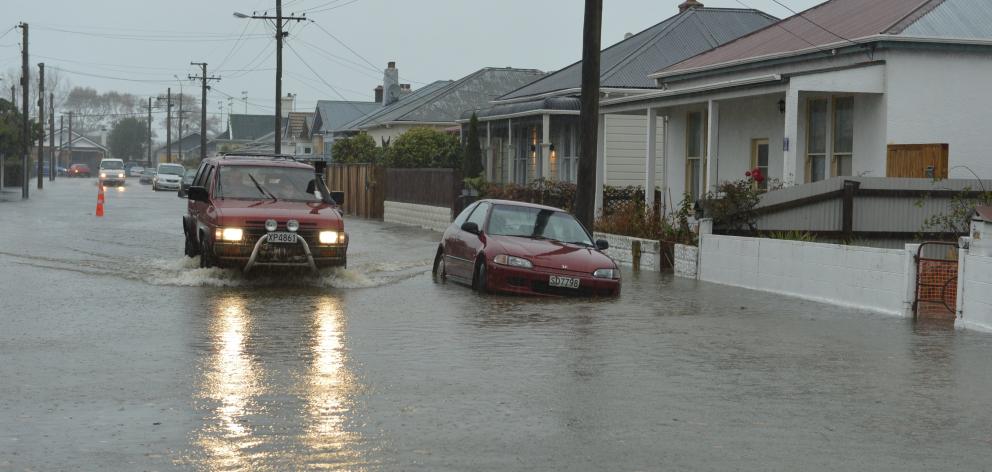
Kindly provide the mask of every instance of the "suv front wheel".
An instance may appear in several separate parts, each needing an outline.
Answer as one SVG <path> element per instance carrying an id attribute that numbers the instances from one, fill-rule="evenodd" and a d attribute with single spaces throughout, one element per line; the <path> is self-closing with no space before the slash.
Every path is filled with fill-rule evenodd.
<path id="1" fill-rule="evenodd" d="M 212 251 L 205 238 L 201 238 L 200 249 L 200 268 L 213 268 L 217 264 L 215 264 Z"/>

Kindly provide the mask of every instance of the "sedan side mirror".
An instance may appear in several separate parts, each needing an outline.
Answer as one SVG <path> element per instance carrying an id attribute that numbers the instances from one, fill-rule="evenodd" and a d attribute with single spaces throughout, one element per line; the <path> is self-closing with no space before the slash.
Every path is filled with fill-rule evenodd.
<path id="1" fill-rule="evenodd" d="M 187 191 L 187 197 L 189 200 L 201 202 L 208 202 L 209 198 L 207 190 L 205 187 L 197 186 L 190 186 Z"/>
<path id="2" fill-rule="evenodd" d="M 480 233 L 480 229 L 477 223 L 473 222 L 466 222 L 462 224 L 461 229 L 466 232 L 478 235 Z"/>
<path id="3" fill-rule="evenodd" d="M 605 250 L 609 249 L 609 244 L 607 240 L 604 240 L 600 239 L 595 242 L 596 248 L 601 251 L 605 251 Z"/>

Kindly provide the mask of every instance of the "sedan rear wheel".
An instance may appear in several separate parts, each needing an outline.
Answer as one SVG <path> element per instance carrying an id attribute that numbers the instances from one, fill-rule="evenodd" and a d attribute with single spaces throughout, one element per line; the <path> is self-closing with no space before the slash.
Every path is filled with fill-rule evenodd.
<path id="1" fill-rule="evenodd" d="M 443 249 L 439 248 L 436 254 L 435 260 L 434 260 L 432 272 L 433 276 L 439 280 L 445 280 L 447 276 L 446 268 L 446 264 L 444 258 L 444 254 Z"/>

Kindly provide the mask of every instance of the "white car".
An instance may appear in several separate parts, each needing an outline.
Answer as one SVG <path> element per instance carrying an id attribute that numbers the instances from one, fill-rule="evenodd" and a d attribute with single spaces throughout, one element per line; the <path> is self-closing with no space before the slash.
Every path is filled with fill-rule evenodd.
<path id="1" fill-rule="evenodd" d="M 100 161 L 99 166 L 98 174 L 100 185 L 106 186 L 111 185 L 125 185 L 125 172 L 123 159 L 104 159 Z"/>
<path id="2" fill-rule="evenodd" d="M 144 168 L 140 166 L 132 166 L 128 171 L 128 176 L 133 177 L 141 177 L 143 170 L 144 172 Z"/>
<path id="3" fill-rule="evenodd" d="M 182 179 L 186 171 L 185 167 L 179 164 L 159 164 L 157 168 L 156 173 L 152 180 L 152 186 L 153 190 L 180 190 Z"/>

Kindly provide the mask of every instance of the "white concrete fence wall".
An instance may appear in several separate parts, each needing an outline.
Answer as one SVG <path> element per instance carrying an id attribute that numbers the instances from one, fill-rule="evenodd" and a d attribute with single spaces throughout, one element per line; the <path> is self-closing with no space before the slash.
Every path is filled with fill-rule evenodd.
<path id="1" fill-rule="evenodd" d="M 445 231 L 452 221 L 451 209 L 446 207 L 439 207 L 409 203 L 395 202 L 386 200 L 384 204 L 383 222 L 419 227 L 439 232 Z"/>
<path id="2" fill-rule="evenodd" d="M 595 232 L 593 237 L 597 240 L 602 239 L 607 241 L 610 247 L 606 252 L 614 261 L 621 265 L 633 267 L 633 254 L 632 249 L 635 241 L 639 241 L 641 246 L 641 257 L 638 269 L 644 270 L 661 271 L 662 254 L 659 241 L 636 238 L 625 236 L 606 233 Z"/>

